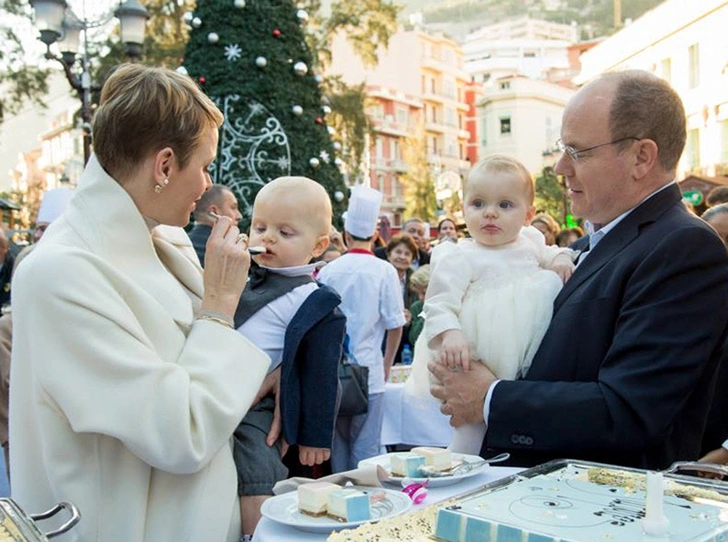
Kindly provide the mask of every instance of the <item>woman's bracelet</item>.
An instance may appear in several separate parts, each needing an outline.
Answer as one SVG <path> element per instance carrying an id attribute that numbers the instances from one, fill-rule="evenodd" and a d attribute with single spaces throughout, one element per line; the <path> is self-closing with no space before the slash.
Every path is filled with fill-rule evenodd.
<path id="1" fill-rule="evenodd" d="M 231 318 L 224 314 L 211 311 L 202 310 L 197 313 L 197 319 L 203 320 L 207 320 L 215 322 L 225 326 L 229 328 L 234 329 L 234 322 Z"/>

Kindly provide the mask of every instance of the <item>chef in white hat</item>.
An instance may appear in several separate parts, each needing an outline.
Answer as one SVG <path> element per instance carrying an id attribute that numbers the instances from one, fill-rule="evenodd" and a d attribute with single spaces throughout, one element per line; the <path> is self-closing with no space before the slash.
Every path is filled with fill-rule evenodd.
<path id="1" fill-rule="evenodd" d="M 357 468 L 359 461 L 379 454 L 385 384 L 399 344 L 405 319 L 401 286 L 395 268 L 388 262 L 374 257 L 371 247 L 382 200 L 382 193 L 367 186 L 359 185 L 352 189 L 344 225 L 346 243 L 349 248 L 348 252 L 322 268 L 318 277 L 321 282 L 335 289 L 343 299 L 340 308 L 347 318 L 348 349 L 358 364 L 369 368 L 369 389 L 368 412 L 364 414 L 337 418 L 331 461 L 335 473 Z M 384 340 L 386 345 L 384 356 L 381 347 Z"/>
<path id="2" fill-rule="evenodd" d="M 38 242 L 49 225 L 62 214 L 75 192 L 71 189 L 67 188 L 58 188 L 47 190 L 42 197 L 41 203 L 36 221 L 36 226 L 33 233 L 33 241 Z"/>

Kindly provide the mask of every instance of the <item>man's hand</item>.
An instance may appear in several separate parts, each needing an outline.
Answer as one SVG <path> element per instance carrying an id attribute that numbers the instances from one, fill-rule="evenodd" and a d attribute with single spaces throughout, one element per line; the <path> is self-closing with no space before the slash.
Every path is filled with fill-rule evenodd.
<path id="1" fill-rule="evenodd" d="M 724 465 L 728 464 L 728 450 L 722 447 L 717 449 L 710 452 L 700 459 L 699 461 L 702 462 Z"/>
<path id="2" fill-rule="evenodd" d="M 479 362 L 473 363 L 469 371 L 452 371 L 437 362 L 430 362 L 427 369 L 440 381 L 442 385 L 432 385 L 430 389 L 432 395 L 443 401 L 440 409 L 443 414 L 451 416 L 451 425 L 458 427 L 465 424 L 484 423 L 483 412 L 484 402 L 489 388 L 497 380 L 492 372 L 483 364 Z"/>
<path id="3" fill-rule="evenodd" d="M 304 446 L 299 445 L 299 462 L 303 465 L 310 466 L 319 465 L 330 458 L 330 450 L 325 448 L 320 448 Z"/>

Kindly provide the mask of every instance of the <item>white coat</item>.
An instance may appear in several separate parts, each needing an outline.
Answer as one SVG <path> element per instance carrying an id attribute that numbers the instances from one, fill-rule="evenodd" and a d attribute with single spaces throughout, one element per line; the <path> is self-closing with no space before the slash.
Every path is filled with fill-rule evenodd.
<path id="1" fill-rule="evenodd" d="M 14 327 L 10 429 L 12 496 L 28 512 L 44 511 L 60 501 L 72 501 L 82 512 L 81 522 L 60 540 L 111 542 L 237 541 L 240 531 L 236 473 L 229 439 L 257 393 L 269 364 L 269 358 L 236 331 L 210 321 L 194 320 L 192 298 L 199 302 L 203 287 L 201 269 L 184 230 L 160 225 L 151 232 L 130 197 L 92 158 L 65 214 L 51 225 L 36 250 L 20 265 L 14 280 L 13 315 Z"/>

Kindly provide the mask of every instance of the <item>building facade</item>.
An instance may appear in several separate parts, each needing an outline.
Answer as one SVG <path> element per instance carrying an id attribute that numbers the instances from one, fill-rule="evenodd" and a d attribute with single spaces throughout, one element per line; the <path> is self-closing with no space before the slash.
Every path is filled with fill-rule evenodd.
<path id="1" fill-rule="evenodd" d="M 608 70 L 641 69 L 650 71 L 670 82 L 682 99 L 686 110 L 688 130 L 688 140 L 676 178 L 681 179 L 690 174 L 709 176 L 728 175 L 728 51 L 723 40 L 723 33 L 728 26 L 728 0 L 703 0 L 695 2 L 686 2 L 682 0 L 667 0 L 581 56 L 582 73 L 577 81 L 581 84 Z"/>

